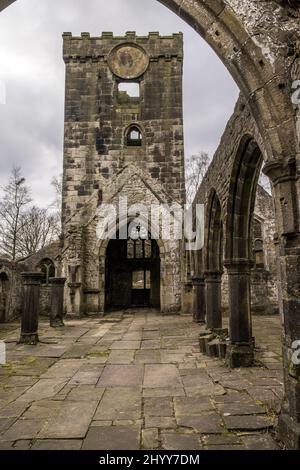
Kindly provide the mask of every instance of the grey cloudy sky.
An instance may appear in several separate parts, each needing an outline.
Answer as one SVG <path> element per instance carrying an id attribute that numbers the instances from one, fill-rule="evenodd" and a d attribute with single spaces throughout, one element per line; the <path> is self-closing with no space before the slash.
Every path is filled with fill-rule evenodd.
<path id="1" fill-rule="evenodd" d="M 153 0 L 19 0 L 0 15 L 0 80 L 4 81 L 6 86 L 6 105 L 0 105 L 0 185 L 5 184 L 13 165 L 21 166 L 24 174 L 32 188 L 34 200 L 41 206 L 51 203 L 54 197 L 53 190 L 50 185 L 51 178 L 62 171 L 63 144 L 64 74 L 64 64 L 62 58 L 62 32 L 68 31 L 78 34 L 83 31 L 88 31 L 94 35 L 100 35 L 102 31 L 112 31 L 118 35 L 122 35 L 127 31 L 135 31 L 143 36 L 150 31 L 159 31 L 162 35 L 180 31 L 184 33 L 185 46 L 184 87 L 185 151 L 187 156 L 202 150 L 212 155 L 217 147 L 227 121 L 231 114 L 238 95 L 238 89 L 228 72 L 216 55 L 195 31 L 165 7 Z"/>

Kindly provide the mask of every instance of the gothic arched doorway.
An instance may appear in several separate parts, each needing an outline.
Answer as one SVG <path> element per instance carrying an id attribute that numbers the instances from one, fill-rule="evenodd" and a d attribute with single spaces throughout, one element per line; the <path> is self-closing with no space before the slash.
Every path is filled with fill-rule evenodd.
<path id="1" fill-rule="evenodd" d="M 151 239 L 145 239 L 139 238 L 135 239 L 121 240 L 117 238 L 109 241 L 106 252 L 105 287 L 105 309 L 137 307 L 145 307 L 160 308 L 160 251 L 157 242 Z"/>
<path id="2" fill-rule="evenodd" d="M 4 323 L 6 321 L 7 315 L 8 298 L 9 286 L 9 280 L 7 274 L 3 272 L 1 273 L 0 274 L 0 323 Z"/>

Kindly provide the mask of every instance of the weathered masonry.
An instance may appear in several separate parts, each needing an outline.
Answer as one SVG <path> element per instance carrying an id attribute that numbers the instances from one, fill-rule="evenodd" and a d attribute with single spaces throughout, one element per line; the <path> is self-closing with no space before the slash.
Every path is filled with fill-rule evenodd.
<path id="1" fill-rule="evenodd" d="M 124 229 L 121 214 L 117 212 L 117 223 L 111 233 L 111 242 L 98 236 L 99 225 L 104 217 L 100 209 L 105 204 L 118 208 L 121 202 L 129 207 L 143 203 L 148 209 L 153 205 L 183 205 L 185 200 L 182 104 L 182 79 L 183 39 L 181 34 L 161 38 L 158 33 L 151 33 L 146 37 L 137 37 L 134 32 L 128 32 L 125 37 L 114 37 L 112 33 L 103 33 L 101 37 L 91 37 L 87 32 L 76 38 L 69 33 L 64 33 L 64 60 L 66 64 L 65 139 L 64 154 L 63 199 L 63 230 L 65 239 L 63 253 L 63 273 L 69 280 L 66 294 L 68 314 L 98 313 L 110 308 L 125 308 L 131 306 L 152 306 L 166 312 L 176 312 L 181 310 L 181 284 L 182 278 L 181 241 L 144 240 L 141 233 L 135 241 L 130 239 L 130 230 L 124 239 L 120 236 Z"/>
<path id="2" fill-rule="evenodd" d="M 243 241 L 243 232 L 244 228 L 248 246 L 249 277 L 250 286 L 248 310 L 252 312 L 267 314 L 278 311 L 277 258 L 278 235 L 276 231 L 274 207 L 271 195 L 266 192 L 257 182 L 263 159 L 260 150 L 263 146 L 250 111 L 243 98 L 239 97 L 235 110 L 227 125 L 216 153 L 196 195 L 195 202 L 204 204 L 206 216 L 205 247 L 203 251 L 194 256 L 192 270 L 196 279 L 200 278 L 203 285 L 205 280 L 207 293 L 212 292 L 212 296 L 207 295 L 208 318 L 212 318 L 212 325 L 218 328 L 222 328 L 221 315 L 223 310 L 230 310 L 230 275 L 226 267 L 228 245 L 231 237 L 241 245 Z M 252 135 L 259 143 L 256 148 L 257 156 L 257 163 L 255 168 L 243 161 L 248 174 L 239 175 L 238 146 L 248 145 Z M 233 217 L 231 213 L 234 197 L 238 198 L 240 212 L 237 218 L 241 220 L 232 228 L 227 226 Z M 237 177 L 239 184 L 247 185 L 249 194 L 241 195 L 236 194 L 234 188 L 237 183 Z M 249 311 L 246 315 L 251 321 Z M 215 312 L 211 317 L 210 311 Z M 245 262 L 241 257 L 240 262 Z"/>
<path id="3" fill-rule="evenodd" d="M 293 346 L 300 338 L 300 149 L 300 107 L 295 88 L 300 77 L 299 0 L 272 0 L 259 2 L 255 0 L 159 0 L 187 22 L 211 45 L 237 82 L 255 125 L 254 132 L 246 134 L 241 127 L 239 142 L 228 182 L 228 197 L 224 207 L 220 203 L 222 197 L 217 187 L 210 195 L 210 222 L 212 246 L 218 246 L 220 231 L 220 205 L 227 217 L 224 221 L 226 242 L 225 265 L 229 278 L 229 289 L 233 293 L 230 298 L 231 344 L 232 358 L 251 357 L 251 324 L 249 317 L 251 264 L 249 230 L 254 205 L 255 179 L 263 157 L 265 173 L 272 179 L 276 219 L 279 274 L 279 304 L 283 327 L 283 340 L 285 383 L 285 399 L 280 418 L 280 436 L 290 448 L 300 448 L 300 368 L 292 359 L 294 350 Z M 94 211 L 97 206 L 96 196 L 90 196 L 95 201 L 84 207 L 84 198 L 89 198 L 91 179 L 82 185 L 82 173 L 78 180 L 78 186 L 82 186 L 82 209 L 87 221 L 81 233 L 75 216 L 71 219 L 74 210 L 78 212 L 79 195 L 75 189 L 69 195 L 75 207 L 65 205 L 65 223 L 66 231 L 64 251 L 66 260 L 65 267 L 69 280 L 68 288 L 72 291 L 73 306 L 75 310 L 80 306 L 87 311 L 103 306 L 104 300 L 99 292 L 99 280 L 105 276 L 105 267 L 99 263 L 99 273 L 95 268 L 100 255 L 91 241 L 88 221 L 92 220 Z M 180 299 L 176 273 L 167 289 L 171 296 L 166 303 L 167 307 L 178 308 Z M 87 175 L 92 170 L 89 158 L 93 159 L 95 140 L 87 125 Z M 85 121 L 82 116 L 75 114 L 74 119 L 79 131 L 76 135 L 76 125 L 70 136 L 70 141 L 80 143 L 80 125 Z M 82 109 L 86 116 L 89 108 L 88 97 L 92 87 L 85 90 Z M 210 266 L 205 265 L 205 272 L 209 272 L 212 263 L 213 272 L 218 271 L 218 257 L 210 257 Z M 14 0 L 0 0 L 0 11 L 12 4 Z M 102 150 L 104 134 L 99 133 L 98 150 Z M 80 265 L 83 249 L 88 260 L 84 267 Z M 88 46 L 90 39 L 86 37 L 79 39 Z M 212 286 L 214 277 L 204 279 Z M 202 286 L 200 281 L 197 285 L 197 292 L 201 292 Z M 239 203 L 242 197 L 248 203 L 243 206 Z M 98 58 L 88 57 L 91 63 Z M 78 65 L 81 59 L 75 54 Z M 111 188 L 116 188 L 117 184 L 113 183 Z M 78 73 L 78 82 L 82 79 Z"/>

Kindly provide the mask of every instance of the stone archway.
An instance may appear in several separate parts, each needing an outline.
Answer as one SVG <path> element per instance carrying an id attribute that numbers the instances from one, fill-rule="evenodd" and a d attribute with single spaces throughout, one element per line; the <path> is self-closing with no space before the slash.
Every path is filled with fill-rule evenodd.
<path id="1" fill-rule="evenodd" d="M 117 309 L 145 307 L 160 309 L 160 253 L 158 243 L 152 238 L 132 240 L 133 239 L 121 240 L 117 239 L 110 240 L 107 246 L 105 264 L 105 310 L 113 309 Z"/>
<path id="2" fill-rule="evenodd" d="M 152 228 L 154 233 L 149 235 L 152 240 L 152 248 L 156 253 L 157 260 L 152 260 L 153 264 L 149 269 L 155 271 L 152 277 L 156 279 L 160 284 L 155 283 L 154 288 L 150 294 L 150 300 L 149 305 L 154 307 L 164 313 L 169 311 L 174 303 L 174 300 L 171 294 L 172 286 L 172 277 L 168 271 L 168 258 L 171 256 L 172 248 L 168 242 L 156 237 L 160 229 L 153 224 Z M 108 255 L 111 242 L 124 242 L 124 247 L 117 244 L 116 248 L 125 254 L 125 249 L 127 252 L 127 240 L 116 240 L 116 236 L 124 225 L 121 221 L 117 223 L 119 224 L 110 226 L 108 232 L 109 236 L 100 241 L 99 248 L 100 269 L 99 288 L 99 311 L 103 313 L 110 307 L 111 302 L 107 301 L 107 293 L 108 270 L 110 269 Z M 133 259 L 131 263 L 132 266 L 128 266 L 127 260 L 123 263 L 122 270 L 126 269 L 127 277 L 126 283 L 132 284 L 132 278 L 131 274 L 135 264 L 138 268 L 139 260 Z M 147 225 L 147 221 L 141 216 L 139 220 Z M 126 306 L 130 306 L 131 301 L 128 297 Z M 124 305 L 124 302 L 119 306 Z M 129 220 L 129 223 L 133 221 Z"/>
<path id="3" fill-rule="evenodd" d="M 254 357 L 252 334 L 251 309 L 251 295 L 250 291 L 251 277 L 251 269 L 253 265 L 252 234 L 252 227 L 257 185 L 263 159 L 260 149 L 254 139 L 249 136 L 244 136 L 241 140 L 232 168 L 231 179 L 227 202 L 227 208 L 225 255 L 225 260 L 224 264 L 227 268 L 229 292 L 229 318 L 230 344 L 228 356 L 230 365 L 236 367 L 252 364 Z"/>
<path id="4" fill-rule="evenodd" d="M 204 272 L 206 288 L 206 305 L 207 325 L 209 329 L 222 329 L 221 287 L 223 268 L 223 230 L 222 213 L 220 201 L 216 191 L 212 189 L 208 198 L 206 217 L 205 239 L 204 256 Z"/>

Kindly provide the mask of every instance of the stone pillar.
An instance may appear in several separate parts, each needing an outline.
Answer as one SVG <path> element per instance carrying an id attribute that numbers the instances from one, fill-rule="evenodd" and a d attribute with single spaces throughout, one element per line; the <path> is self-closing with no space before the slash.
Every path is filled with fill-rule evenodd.
<path id="1" fill-rule="evenodd" d="M 193 320 L 198 323 L 205 323 L 206 312 L 205 293 L 205 282 L 204 278 L 196 277 L 195 276 L 192 280 L 193 284 Z"/>
<path id="2" fill-rule="evenodd" d="M 64 314 L 64 289 L 66 278 L 50 278 L 51 288 L 51 303 L 50 322 L 50 326 L 56 328 L 54 327 L 59 327 L 64 326 L 63 318 Z"/>
<path id="3" fill-rule="evenodd" d="M 35 345 L 39 342 L 38 333 L 38 321 L 39 307 L 40 287 L 43 274 L 39 272 L 25 272 L 21 274 L 23 279 L 23 301 L 21 319 L 21 334 L 19 343 L 24 344 Z"/>
<path id="4" fill-rule="evenodd" d="M 206 318 L 207 328 L 213 330 L 222 328 L 222 319 L 221 296 L 221 288 L 222 272 L 218 271 L 206 271 L 204 274 L 205 278 L 206 294 Z"/>
<path id="5" fill-rule="evenodd" d="M 251 283 L 251 269 L 254 263 L 249 260 L 237 259 L 239 260 L 231 260 L 224 263 L 227 269 L 228 275 L 229 301 L 229 329 L 230 343 L 227 352 L 227 359 L 229 366 L 233 368 L 252 365 L 254 358 L 254 347 L 252 335 L 251 306 L 251 293 L 250 289 Z"/>
<path id="6" fill-rule="evenodd" d="M 285 443 L 288 448 L 300 450 L 300 233 L 290 236 L 283 237 L 280 256 L 281 284 L 281 302 L 280 309 L 283 314 L 283 333 L 282 337 L 283 353 L 284 383 L 285 394 L 278 425 L 279 437 Z"/>
<path id="7" fill-rule="evenodd" d="M 296 161 L 293 157 L 272 162 L 265 165 L 264 172 L 272 179 L 274 190 L 278 237 L 280 291 L 279 296 L 279 304 L 283 327 L 282 339 L 285 395 L 278 423 L 278 434 L 281 441 L 290 449 L 300 449 L 300 324 L 300 187 Z"/>

